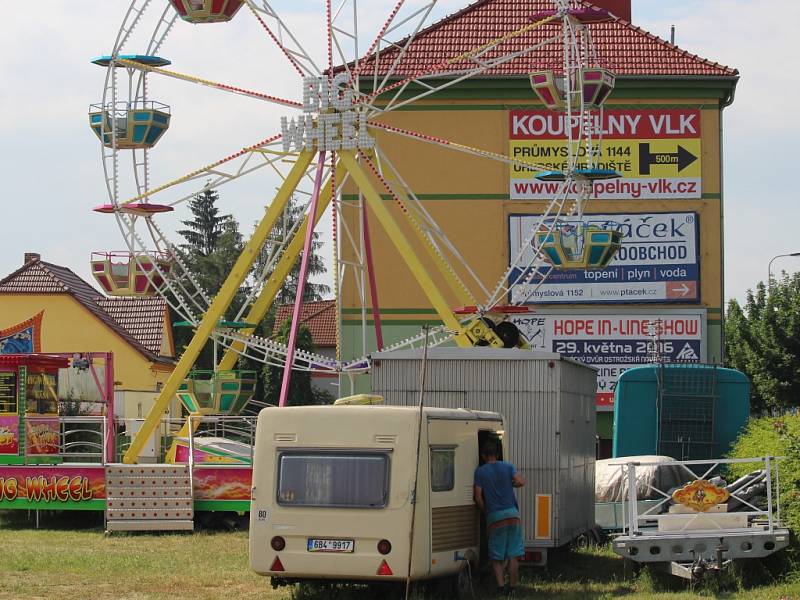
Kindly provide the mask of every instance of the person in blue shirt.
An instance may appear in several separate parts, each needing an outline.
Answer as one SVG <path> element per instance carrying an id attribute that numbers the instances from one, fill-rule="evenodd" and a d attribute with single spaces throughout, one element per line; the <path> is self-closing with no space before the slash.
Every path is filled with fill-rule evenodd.
<path id="1" fill-rule="evenodd" d="M 485 464 L 476 469 L 474 476 L 474 499 L 479 508 L 486 516 L 489 555 L 499 591 L 513 597 L 518 581 L 518 559 L 524 555 L 524 546 L 520 515 L 514 489 L 525 485 L 525 481 L 517 472 L 513 464 L 498 460 L 498 449 L 496 441 L 487 441 L 481 449 L 481 457 Z M 506 560 L 508 565 L 509 585 L 505 586 L 505 566 Z"/>

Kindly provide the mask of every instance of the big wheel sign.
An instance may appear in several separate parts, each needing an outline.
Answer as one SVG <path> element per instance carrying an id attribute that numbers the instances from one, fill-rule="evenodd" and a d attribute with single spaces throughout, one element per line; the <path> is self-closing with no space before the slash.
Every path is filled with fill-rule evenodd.
<path id="1" fill-rule="evenodd" d="M 612 110 L 594 116 L 587 125 L 595 136 L 602 134 L 601 150 L 596 166 L 617 171 L 622 178 L 593 183 L 592 197 L 600 199 L 701 198 L 701 115 L 698 109 L 668 109 Z M 568 168 L 567 133 L 572 129 L 572 139 L 580 140 L 579 119 L 544 110 L 510 110 L 509 132 L 510 158 L 537 166 L 529 169 L 517 164 L 511 166 L 510 197 L 514 199 L 552 199 L 560 192 L 561 183 L 543 182 L 536 179 L 536 173 L 547 170 L 564 171 Z M 579 168 L 586 166 L 584 146 L 578 146 Z"/>

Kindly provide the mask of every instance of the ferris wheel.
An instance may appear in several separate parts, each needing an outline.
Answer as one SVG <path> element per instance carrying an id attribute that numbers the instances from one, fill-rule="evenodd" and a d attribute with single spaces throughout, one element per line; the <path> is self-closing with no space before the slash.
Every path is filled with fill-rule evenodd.
<path id="1" fill-rule="evenodd" d="M 595 268 L 607 265 L 620 245 L 620 233 L 580 221 L 595 180 L 619 176 L 599 166 L 602 120 L 596 117 L 614 86 L 614 75 L 601 66 L 591 36 L 592 24 L 610 20 L 609 13 L 576 0 L 556 0 L 515 28 L 496 24 L 494 31 L 455 50 L 454 55 L 409 69 L 405 60 L 425 33 L 438 0 L 393 3 L 386 19 L 371 36 L 365 35 L 364 0 L 318 0 L 327 51 L 321 59 L 307 49 L 268 0 L 132 0 L 109 55 L 93 61 L 107 70 L 102 102 L 90 108 L 89 124 L 99 139 L 108 201 L 94 210 L 114 215 L 126 247 L 123 251 L 95 253 L 91 269 L 99 284 L 111 295 L 140 296 L 161 295 L 195 333 L 139 434 L 146 439 L 169 400 L 177 395 L 191 413 L 234 413 L 241 410 L 254 384 L 252 376 L 234 371 L 239 355 L 284 368 L 285 389 L 292 369 L 353 375 L 370 370 L 369 348 L 363 343 L 363 357 L 344 360 L 297 350 L 294 328 L 287 346 L 254 334 L 299 256 L 303 258 L 293 321 L 296 325 L 314 229 L 327 209 L 331 213 L 335 296 L 350 277 L 363 307 L 372 307 L 379 349 L 385 350 L 453 342 L 461 346 L 525 347 L 525 341 L 506 318 L 527 302 L 552 269 Z M 446 225 L 435 221 L 386 150 L 393 137 L 536 172 L 539 179 L 559 182 L 558 192 L 539 216 L 509 266 L 496 282 L 483 282 L 446 234 Z M 387 116 L 468 79 L 494 73 L 508 63 L 556 47 L 564 55 L 559 69 L 530 73 L 532 91 L 549 110 L 561 112 L 567 125 L 566 168 L 560 171 L 427 133 L 396 126 Z M 151 79 L 171 78 L 283 107 L 287 114 L 259 139 L 208 165 L 191 166 L 174 180 L 152 185 L 150 171 L 153 148 L 167 136 L 171 117 L 169 106 L 150 97 Z M 182 210 L 197 193 L 268 172 L 278 191 L 220 290 L 204 290 L 159 221 L 160 214 Z M 172 29 L 197 23 L 196 33 L 233 19 L 250 18 L 282 55 L 286 69 L 297 74 L 298 96 L 292 100 L 174 70 L 160 54 Z M 380 225 L 421 286 L 444 325 L 390 346 L 383 345 L 370 230 Z M 192 376 L 192 366 L 209 339 L 226 351 L 203 382 Z M 293 197 L 305 203 L 304 219 L 289 227 L 283 217 Z M 241 308 L 232 315 L 231 301 L 246 288 Z M 528 292 L 509 299 L 511 289 L 522 282 Z M 399 208 L 400 219 L 384 205 L 386 196 Z M 443 288 L 461 303 L 462 309 L 451 307 Z M 366 310 L 362 310 L 362 330 L 368 328 Z M 200 382 L 213 393 L 199 395 Z M 142 42 L 140 32 L 151 32 Z"/>

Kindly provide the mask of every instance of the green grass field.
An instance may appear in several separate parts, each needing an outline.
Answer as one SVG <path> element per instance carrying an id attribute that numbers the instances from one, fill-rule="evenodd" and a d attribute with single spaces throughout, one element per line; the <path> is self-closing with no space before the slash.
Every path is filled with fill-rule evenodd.
<path id="1" fill-rule="evenodd" d="M 0 527 L 0 599 L 81 599 L 92 600 L 110 598 L 190 600 L 220 599 L 245 600 L 251 599 L 290 600 L 293 592 L 286 588 L 273 592 L 268 581 L 249 572 L 247 558 L 247 534 L 242 532 L 150 535 L 116 535 L 106 539 L 100 529 L 32 529 L 26 524 Z M 773 581 L 761 574 L 768 584 L 743 590 L 743 577 L 732 577 L 732 591 L 715 594 L 710 587 L 691 591 L 684 582 L 652 574 L 646 570 L 636 576 L 606 548 L 553 554 L 548 570 L 526 570 L 518 598 L 610 598 L 624 596 L 631 598 L 695 598 L 699 594 L 711 597 L 775 600 L 793 598 L 800 600 L 800 583 Z M 303 600 L 372 598 L 377 595 L 367 589 L 340 593 L 301 594 Z M 476 598 L 488 597 L 480 583 L 476 589 Z"/>

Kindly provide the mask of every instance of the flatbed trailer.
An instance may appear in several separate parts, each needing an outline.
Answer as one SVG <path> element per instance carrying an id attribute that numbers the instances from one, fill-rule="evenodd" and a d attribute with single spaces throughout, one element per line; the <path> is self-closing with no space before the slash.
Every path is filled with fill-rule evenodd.
<path id="1" fill-rule="evenodd" d="M 790 544 L 790 531 L 781 524 L 780 496 L 777 492 L 779 481 L 779 459 L 767 456 L 759 458 L 676 461 L 655 463 L 619 460 L 619 468 L 623 470 L 628 482 L 624 502 L 625 525 L 622 534 L 613 538 L 612 546 L 615 553 L 637 563 L 655 565 L 672 574 L 689 579 L 697 579 L 708 571 L 720 571 L 735 560 L 767 557 Z M 686 471 L 686 484 L 675 490 L 664 490 L 651 487 L 662 499 L 644 506 L 637 500 L 636 469 L 655 465 L 676 466 Z M 734 465 L 751 465 L 755 469 L 763 469 L 765 502 L 758 502 L 748 495 L 746 486 L 731 491 L 716 485 L 708 479 L 729 469 Z"/>

